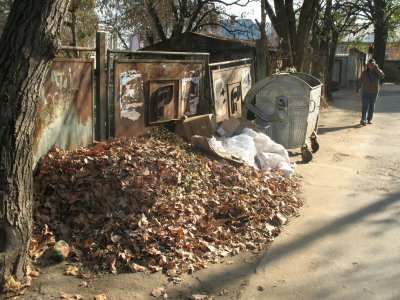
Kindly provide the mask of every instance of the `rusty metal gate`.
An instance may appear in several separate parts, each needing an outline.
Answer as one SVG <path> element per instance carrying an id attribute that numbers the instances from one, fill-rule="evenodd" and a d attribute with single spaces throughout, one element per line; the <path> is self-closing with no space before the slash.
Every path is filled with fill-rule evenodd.
<path id="1" fill-rule="evenodd" d="M 192 116 L 208 113 L 216 114 L 218 123 L 232 116 L 242 116 L 242 101 L 253 84 L 254 73 L 252 59 L 246 59 L 208 64 L 209 53 L 134 52 L 124 51 L 108 51 L 109 70 L 111 70 L 111 54 L 124 54 L 124 59 L 119 58 L 113 59 L 113 71 L 109 73 L 109 87 L 112 91 L 107 93 L 113 101 L 113 110 L 111 126 L 111 135 L 116 137 L 137 135 L 142 133 L 153 125 Z"/>
<path id="2" fill-rule="evenodd" d="M 206 83 L 208 78 L 207 66 L 209 54 L 199 53 L 144 52 L 132 51 L 108 51 L 108 67 L 109 71 L 108 80 L 109 95 L 113 109 L 111 125 L 111 135 L 117 137 L 138 135 L 155 125 L 180 119 L 186 116 L 193 116 L 209 112 L 212 106 L 210 96 L 207 96 Z"/>
<path id="3" fill-rule="evenodd" d="M 247 93 L 253 84 L 254 72 L 251 58 L 239 60 L 215 63 L 209 65 L 211 70 L 211 78 L 212 88 L 216 118 L 218 122 L 225 120 L 232 116 L 242 116 L 242 103 Z"/>
<path id="4" fill-rule="evenodd" d="M 110 137 L 133 136 L 141 134 L 152 126 L 187 117 L 211 113 L 216 114 L 218 122 L 233 116 L 239 116 L 242 112 L 242 101 L 253 83 L 254 74 L 252 59 L 247 59 L 209 64 L 210 53 L 110 50 L 106 51 L 105 33 L 96 33 L 96 48 L 74 47 L 61 47 L 65 50 L 76 51 L 96 52 L 96 81 L 94 81 L 94 61 L 90 59 L 78 59 L 60 58 L 54 60 L 48 73 L 41 91 L 35 128 L 34 151 L 34 164 L 54 145 L 67 150 L 71 150 L 91 144 L 95 140 L 105 140 Z M 93 106 L 94 94 L 97 95 Z"/>
<path id="5" fill-rule="evenodd" d="M 70 59 L 65 58 L 54 60 L 47 74 L 40 96 L 37 113 L 34 138 L 34 160 L 35 164 L 54 144 L 63 149 L 70 150 L 89 145 L 93 142 L 93 66 L 94 64 L 92 59 Z"/>

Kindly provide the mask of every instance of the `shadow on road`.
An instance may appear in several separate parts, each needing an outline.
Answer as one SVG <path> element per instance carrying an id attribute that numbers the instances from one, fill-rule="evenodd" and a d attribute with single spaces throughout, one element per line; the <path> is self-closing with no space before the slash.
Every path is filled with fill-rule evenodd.
<path id="1" fill-rule="evenodd" d="M 309 232 L 304 236 L 299 237 L 288 243 L 282 246 L 274 248 L 272 252 L 267 250 L 258 267 L 257 272 L 265 270 L 271 261 L 275 262 L 283 259 L 293 253 L 300 251 L 318 241 L 324 236 L 333 235 L 343 232 L 346 228 L 351 227 L 361 220 L 370 216 L 374 216 L 378 213 L 388 209 L 394 205 L 400 203 L 400 192 L 397 192 L 375 203 L 348 214 L 326 225 Z M 222 276 L 228 277 L 227 280 L 231 283 L 247 281 L 249 275 L 253 274 L 254 269 L 252 268 L 240 266 L 229 270 L 229 274 L 233 276 L 227 276 L 227 274 L 215 274 L 201 280 L 201 285 L 192 288 L 197 288 L 200 290 L 206 290 L 209 292 L 223 288 L 220 278 Z M 393 220 L 385 220 L 388 226 L 393 227 Z M 258 258 L 255 263 L 261 261 Z"/>
<path id="2" fill-rule="evenodd" d="M 284 258 L 284 256 L 290 252 L 294 252 L 298 251 L 324 236 L 342 232 L 347 227 L 351 226 L 370 215 L 375 215 L 379 212 L 382 212 L 390 206 L 395 204 L 400 203 L 400 191 L 383 199 L 356 211 L 348 214 L 324 226 L 311 231 L 305 236 L 294 240 L 283 247 L 277 248 L 271 253 L 267 253 L 267 261 L 275 261 Z M 266 260 L 264 267 L 268 264 Z"/>
<path id="3" fill-rule="evenodd" d="M 342 130 L 356 128 L 360 128 L 365 127 L 359 124 L 355 124 L 355 125 L 342 126 L 338 127 L 319 127 L 318 130 L 318 135 L 322 135 L 328 133 Z"/>

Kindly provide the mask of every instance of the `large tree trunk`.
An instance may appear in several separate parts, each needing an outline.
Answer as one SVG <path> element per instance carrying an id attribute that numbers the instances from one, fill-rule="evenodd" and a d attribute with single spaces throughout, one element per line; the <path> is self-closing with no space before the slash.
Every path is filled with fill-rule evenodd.
<path id="1" fill-rule="evenodd" d="M 68 7 L 68 0 L 17 0 L 13 5 L 0 41 L 0 290 L 2 289 L 4 277 L 10 275 L 21 278 L 24 273 L 27 261 L 27 250 L 32 229 L 32 206 L 33 202 L 32 179 L 32 150 L 34 123 L 39 92 L 51 61 L 54 57 L 59 46 L 57 40 L 62 22 Z"/>
<path id="2" fill-rule="evenodd" d="M 318 0 L 312 0 L 304 1 L 301 7 L 300 16 L 298 24 L 296 22 L 293 0 L 274 0 L 274 10 L 268 0 L 264 0 L 266 11 L 281 41 L 281 47 L 288 55 L 288 64 L 285 66 L 295 66 L 298 71 L 302 70 L 306 51 L 308 50 L 309 42 L 309 36 L 312 30 L 318 11 Z"/>
<path id="3" fill-rule="evenodd" d="M 377 62 L 378 65 L 382 68 L 384 65 L 385 59 L 386 47 L 388 36 L 388 27 L 385 21 L 386 1 L 384 0 L 375 0 L 375 9 L 374 13 L 375 17 L 374 28 L 374 52 L 373 56 Z"/>
<path id="4" fill-rule="evenodd" d="M 331 38 L 333 30 L 332 9 L 332 0 L 327 0 L 325 4 L 325 10 L 323 16 L 323 21 L 322 26 L 314 26 L 313 28 L 312 43 L 314 51 L 313 61 L 312 66 L 312 75 L 320 79 L 325 87 L 327 83 L 327 73 L 329 50 L 329 45 L 331 42 Z M 324 92 L 324 96 L 326 97 L 326 93 Z"/>
<path id="5" fill-rule="evenodd" d="M 289 67 L 293 66 L 292 46 L 290 38 L 291 37 L 289 27 L 293 30 L 293 26 L 289 26 L 289 20 L 288 11 L 291 11 L 285 7 L 283 0 L 275 0 L 274 3 L 275 12 L 268 0 L 264 0 L 265 9 L 280 40 L 280 47 L 284 52 L 287 56 L 288 59 L 285 63 L 284 67 Z"/>
<path id="6" fill-rule="evenodd" d="M 309 37 L 315 22 L 316 17 L 318 12 L 318 0 L 307 0 L 309 1 L 304 1 L 301 10 L 299 20 L 298 29 L 295 37 L 291 39 L 296 41 L 294 49 L 294 65 L 298 71 L 303 71 L 304 66 L 303 65 L 305 58 L 305 54 L 310 44 Z"/>
<path id="7" fill-rule="evenodd" d="M 337 30 L 334 25 L 334 22 L 332 14 L 332 0 L 327 0 L 325 3 L 325 9 L 322 26 L 315 26 L 313 35 L 316 40 L 314 44 L 315 54 L 312 67 L 312 75 L 322 80 L 323 85 L 323 93 L 328 102 L 332 97 L 332 76 L 334 56 L 336 49 L 335 38 Z M 332 66 L 330 66 L 331 57 L 332 59 Z"/>

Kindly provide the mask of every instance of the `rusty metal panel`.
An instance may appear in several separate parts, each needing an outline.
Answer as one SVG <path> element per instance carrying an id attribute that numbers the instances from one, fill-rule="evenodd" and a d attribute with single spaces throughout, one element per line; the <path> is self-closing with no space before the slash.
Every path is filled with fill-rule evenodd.
<path id="1" fill-rule="evenodd" d="M 219 122 L 229 118 L 231 116 L 241 116 L 242 112 L 242 102 L 252 85 L 252 67 L 250 63 L 243 65 L 225 68 L 215 69 L 217 70 L 211 70 L 212 82 L 212 86 L 215 102 L 215 110 L 217 121 Z"/>
<path id="2" fill-rule="evenodd" d="M 87 146 L 93 142 L 93 60 L 75 59 L 55 59 L 52 63 L 47 75 L 42 89 L 40 95 L 35 126 L 34 145 L 34 161 L 35 163 L 54 145 L 67 150 L 73 150 L 83 146 Z"/>
<path id="3" fill-rule="evenodd" d="M 197 115 L 199 111 L 199 106 L 204 84 L 203 81 L 205 69 L 205 62 L 201 60 L 197 61 L 193 60 L 176 60 L 127 59 L 123 60 L 114 60 L 114 115 L 115 137 L 128 136 L 133 136 L 141 134 L 153 125 L 178 119 L 187 116 Z"/>

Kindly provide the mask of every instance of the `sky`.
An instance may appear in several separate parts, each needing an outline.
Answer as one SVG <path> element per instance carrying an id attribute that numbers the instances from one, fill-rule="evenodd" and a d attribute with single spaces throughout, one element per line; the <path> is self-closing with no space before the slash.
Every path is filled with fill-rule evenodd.
<path id="1" fill-rule="evenodd" d="M 258 19 L 260 22 L 261 16 L 261 5 L 260 1 L 256 1 L 258 2 L 252 2 L 250 3 L 245 7 L 236 6 L 236 5 L 229 7 L 227 7 L 227 12 L 232 13 L 236 15 L 241 16 L 242 13 L 246 13 L 245 18 L 249 18 L 253 20 L 254 22 L 254 19 Z M 242 0 L 241 3 L 245 3 L 248 1 Z"/>

